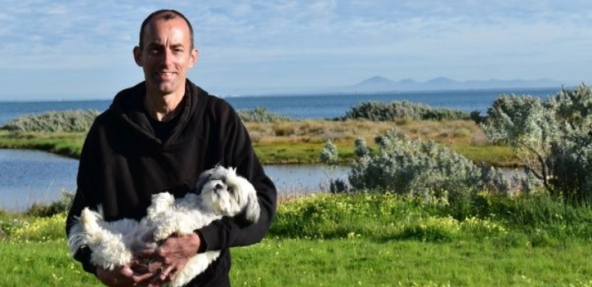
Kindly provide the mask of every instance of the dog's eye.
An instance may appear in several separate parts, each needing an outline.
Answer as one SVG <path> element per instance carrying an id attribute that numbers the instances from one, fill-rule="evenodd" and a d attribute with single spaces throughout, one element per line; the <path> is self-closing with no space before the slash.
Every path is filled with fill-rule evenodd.
<path id="1" fill-rule="evenodd" d="M 227 189 L 229 193 L 234 193 L 234 189 L 232 187 L 228 187 Z"/>

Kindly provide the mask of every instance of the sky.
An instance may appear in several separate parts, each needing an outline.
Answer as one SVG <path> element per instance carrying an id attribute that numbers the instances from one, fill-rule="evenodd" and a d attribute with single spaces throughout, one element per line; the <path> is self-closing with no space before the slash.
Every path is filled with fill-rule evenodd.
<path id="1" fill-rule="evenodd" d="M 208 0 L 142 1 L 120 0 L 82 1 L 50 0 L 6 0 L 0 12 L 0 101 L 25 100 L 111 99 L 116 92 L 144 80 L 142 70 L 133 62 L 132 49 L 137 44 L 140 24 L 151 11 L 170 7 L 184 13 L 195 27 L 195 44 L 199 51 L 198 61 L 188 74 L 189 79 L 211 93 L 221 95 L 246 95 L 293 92 L 349 86 L 374 76 L 381 76 L 396 81 L 410 78 L 421 82 L 442 76 L 459 81 L 497 79 L 504 80 L 549 78 L 568 85 L 592 82 L 592 0 L 294 0 Z"/>

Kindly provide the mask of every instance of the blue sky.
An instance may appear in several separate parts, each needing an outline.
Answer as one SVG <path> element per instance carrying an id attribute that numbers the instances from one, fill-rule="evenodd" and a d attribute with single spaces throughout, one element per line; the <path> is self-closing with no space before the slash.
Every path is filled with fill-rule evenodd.
<path id="1" fill-rule="evenodd" d="M 527 79 L 551 78 L 569 85 L 583 82 L 592 83 L 592 1 L 584 0 L 432 0 L 302 0 L 298 1 L 268 0 L 135 1 L 127 0 L 76 1 L 54 0 L 4 0 L 0 14 L 0 100 L 112 98 L 115 92 L 143 80 L 141 69 L 134 64 L 131 50 L 137 43 L 140 23 L 151 11 L 162 8 L 173 8 L 185 13 L 194 26 L 200 57 L 188 76 L 205 89 L 216 94 L 255 94 L 348 86 L 378 74 L 393 80 L 409 78 L 421 81 L 443 76 L 456 80 Z"/>

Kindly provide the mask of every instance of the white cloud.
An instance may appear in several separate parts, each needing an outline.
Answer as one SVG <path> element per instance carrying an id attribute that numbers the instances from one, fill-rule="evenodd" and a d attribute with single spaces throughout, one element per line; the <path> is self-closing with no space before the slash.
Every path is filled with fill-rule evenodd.
<path id="1" fill-rule="evenodd" d="M 275 75 L 285 75 L 291 79 L 313 77 L 317 80 L 355 77 L 359 74 L 389 73 L 394 77 L 409 77 L 423 73 L 424 77 L 437 76 L 490 77 L 500 65 L 537 66 L 530 73 L 537 75 L 552 69 L 553 65 L 573 66 L 570 77 L 585 73 L 581 63 L 587 59 L 592 36 L 592 2 L 585 0 L 498 0 L 445 0 L 437 1 L 415 0 L 317 0 L 303 1 L 281 0 L 241 0 L 167 1 L 147 0 L 133 4 L 125 1 L 8 0 L 0 14 L 0 71 L 12 67 L 41 70 L 64 69 L 111 69 L 115 71 L 134 68 L 130 50 L 136 45 L 140 23 L 152 11 L 162 8 L 173 8 L 185 13 L 194 26 L 197 44 L 201 51 L 197 69 L 203 66 L 220 71 L 218 77 L 230 74 L 234 64 L 249 71 L 242 81 L 247 82 L 250 76 L 260 81 L 270 70 Z M 497 69 L 499 79 L 513 71 Z M 309 75 L 316 70 L 322 71 L 325 76 Z M 331 74 L 349 73 L 340 77 Z M 0 82 L 3 87 L 13 84 Z M 222 73 L 220 66 L 228 70 Z"/>

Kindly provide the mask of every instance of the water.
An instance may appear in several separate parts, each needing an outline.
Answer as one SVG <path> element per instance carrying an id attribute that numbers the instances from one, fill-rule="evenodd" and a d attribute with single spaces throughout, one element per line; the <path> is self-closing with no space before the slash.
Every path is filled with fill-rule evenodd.
<path id="1" fill-rule="evenodd" d="M 10 150 L 0 149 L 0 208 L 11 210 L 22 210 L 35 202 L 47 203 L 58 199 L 61 195 L 61 190 L 75 190 L 75 181 L 78 165 L 78 161 L 73 159 L 63 157 L 40 151 L 26 150 Z"/>
<path id="2" fill-rule="evenodd" d="M 349 170 L 349 167 L 337 167 L 332 171 L 328 166 L 320 165 L 269 165 L 264 167 L 266 173 L 273 181 L 276 186 L 279 193 L 302 194 L 314 193 L 321 191 L 328 191 L 330 179 L 335 179 L 339 178 L 344 180 L 347 179 L 347 174 Z"/>
<path id="3" fill-rule="evenodd" d="M 41 151 L 25 150 L 14 150 L 0 149 L 0 208 L 6 210 L 23 211 L 33 203 L 49 203 L 60 198 L 64 190 L 71 192 L 76 190 L 76 177 L 78 166 L 78 160 L 68 158 Z M 317 165 L 291 165 L 289 166 L 265 166 L 265 171 L 276 185 L 279 193 L 290 193 L 307 194 L 327 190 L 330 176 L 338 177 L 345 177 L 348 168 L 339 168 L 331 173 L 327 166 Z"/>
<path id="4" fill-rule="evenodd" d="M 347 111 L 363 102 L 375 101 L 379 102 L 406 101 L 426 104 L 433 108 L 443 108 L 456 109 L 468 112 L 477 110 L 484 114 L 494 101 L 502 94 L 511 94 L 522 95 L 527 94 L 544 99 L 557 94 L 559 90 L 549 89 L 536 89 L 534 90 L 481 90 L 459 91 L 417 92 L 391 93 L 363 94 L 308 95 L 280 96 L 239 97 L 226 99 L 237 109 L 252 109 L 257 106 L 266 107 L 269 111 L 292 117 L 296 119 L 323 119 L 341 117 L 345 115 Z"/>
<path id="5" fill-rule="evenodd" d="M 320 119 L 340 117 L 353 107 L 362 102 L 375 101 L 383 102 L 400 101 L 407 101 L 426 104 L 434 108 L 446 108 L 463 110 L 469 112 L 478 110 L 485 114 L 487 109 L 500 94 L 527 94 L 542 98 L 557 94 L 558 90 L 546 89 L 516 91 L 488 90 L 400 93 L 321 95 L 265 96 L 231 97 L 225 99 L 235 108 L 251 110 L 257 107 L 266 107 L 268 111 L 300 119 Z M 32 151 L 0 150 L 0 208 L 22 210 L 34 202 L 51 202 L 61 196 L 60 190 L 74 191 L 78 161 L 42 152 Z M 330 174 L 326 166 L 267 166 L 266 171 L 277 185 L 279 192 L 306 193 L 327 190 Z M 48 111 L 58 111 L 78 109 L 92 109 L 104 112 L 109 106 L 112 100 L 90 100 L 83 101 L 0 102 L 0 126 L 10 120 L 26 114 L 36 114 Z M 335 176 L 344 177 L 347 169 L 343 168 L 336 171 Z"/>
<path id="6" fill-rule="evenodd" d="M 363 102 L 375 101 L 380 102 L 406 101 L 426 104 L 434 108 L 446 108 L 462 110 L 467 112 L 478 111 L 485 113 L 487 109 L 500 94 L 513 94 L 522 95 L 527 94 L 537 97 L 544 98 L 557 94 L 558 90 L 550 89 L 540 89 L 536 90 L 481 90 L 459 91 L 420 92 L 364 94 L 316 95 L 253 96 L 235 97 L 229 97 L 225 99 L 236 109 L 252 110 L 256 107 L 265 107 L 268 111 L 288 116 L 297 119 L 323 119 L 340 117 L 344 116 L 347 111 Z M 40 113 L 47 111 L 58 111 L 76 109 L 92 109 L 104 112 L 109 106 L 112 100 L 88 100 L 90 101 L 0 102 L 0 125 L 21 115 Z"/>

